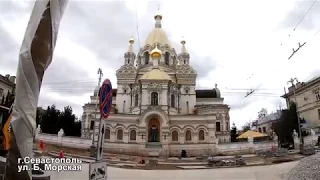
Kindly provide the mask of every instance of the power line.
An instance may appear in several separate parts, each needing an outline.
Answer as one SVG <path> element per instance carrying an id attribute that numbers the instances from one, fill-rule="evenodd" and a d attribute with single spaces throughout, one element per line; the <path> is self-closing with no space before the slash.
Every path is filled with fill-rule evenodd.
<path id="1" fill-rule="evenodd" d="M 315 0 L 312 5 L 311 5 L 307 11 L 304 15 L 296 25 L 293 30 L 294 32 L 296 30 L 298 26 L 299 26 L 306 16 L 310 11 L 313 7 L 317 1 L 318 0 Z"/>
<path id="2" fill-rule="evenodd" d="M 288 37 L 292 37 L 291 36 L 296 30 L 305 18 L 307 15 L 311 10 L 314 6 L 318 0 L 314 0 L 314 1 L 308 9 L 307 11 L 298 22 L 293 29 L 288 35 Z M 283 45 L 283 43 L 279 44 L 282 45 Z"/>

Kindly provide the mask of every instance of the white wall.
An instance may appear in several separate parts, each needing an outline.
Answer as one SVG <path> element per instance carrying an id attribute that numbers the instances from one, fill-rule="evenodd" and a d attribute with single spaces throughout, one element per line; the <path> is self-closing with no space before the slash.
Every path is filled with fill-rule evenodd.
<path id="1" fill-rule="evenodd" d="M 253 153 L 256 151 L 265 150 L 270 150 L 273 146 L 277 148 L 277 142 L 257 142 L 253 143 L 245 142 L 230 143 L 218 144 L 214 147 L 207 144 L 169 144 L 169 150 L 171 154 L 179 154 L 183 148 L 189 151 L 199 151 L 199 147 L 203 152 L 205 155 L 208 151 L 214 149 L 215 152 L 220 153 L 237 153 L 241 152 L 246 153 L 250 152 Z M 54 144 L 66 147 L 70 147 L 82 149 L 88 149 L 91 145 L 92 141 L 89 139 L 70 137 L 64 137 L 66 136 L 60 138 L 56 135 L 45 134 L 41 133 L 36 138 L 37 140 L 41 140 L 49 144 Z M 123 151 L 123 152 L 136 151 L 141 151 L 144 147 L 137 143 L 109 142 L 105 141 L 104 147 L 108 150 L 112 150 L 116 152 Z M 307 136 L 309 137 L 305 137 L 305 144 L 310 144 L 314 138 L 311 136 Z"/>

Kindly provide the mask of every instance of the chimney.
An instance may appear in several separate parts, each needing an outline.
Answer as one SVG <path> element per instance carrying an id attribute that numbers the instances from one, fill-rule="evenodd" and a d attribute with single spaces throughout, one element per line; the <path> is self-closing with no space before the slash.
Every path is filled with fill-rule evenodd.
<path id="1" fill-rule="evenodd" d="M 10 76 L 9 74 L 6 74 L 5 77 L 8 81 Z"/>
<path id="2" fill-rule="evenodd" d="M 10 76 L 9 79 L 10 82 L 14 84 L 15 84 L 16 78 L 15 76 Z"/>

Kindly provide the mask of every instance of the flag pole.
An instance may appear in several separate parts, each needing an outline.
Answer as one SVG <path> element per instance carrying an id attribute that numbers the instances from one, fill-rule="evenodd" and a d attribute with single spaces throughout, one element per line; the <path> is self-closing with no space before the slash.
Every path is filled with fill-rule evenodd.
<path id="1" fill-rule="evenodd" d="M 25 164 L 29 167 L 27 171 L 18 172 L 18 158 L 33 157 L 33 141 L 35 136 L 36 124 L 36 110 L 41 86 L 44 73 L 47 68 L 52 61 L 53 53 L 56 43 L 59 26 L 64 11 L 67 4 L 67 0 L 37 0 L 34 6 L 25 34 L 21 47 L 19 57 L 19 61 L 16 78 L 16 88 L 15 92 L 16 96 L 13 106 L 11 122 L 10 141 L 10 145 L 6 163 L 5 175 L 4 180 L 16 180 L 20 179 L 27 180 L 32 180 L 31 164 Z"/>

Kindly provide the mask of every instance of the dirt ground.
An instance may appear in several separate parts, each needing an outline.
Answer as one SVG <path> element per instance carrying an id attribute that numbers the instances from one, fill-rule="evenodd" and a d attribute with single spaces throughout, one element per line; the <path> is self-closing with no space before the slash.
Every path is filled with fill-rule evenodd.
<path id="1" fill-rule="evenodd" d="M 247 165 L 247 166 L 264 165 L 276 164 L 284 162 L 294 161 L 300 159 L 299 157 L 295 157 L 290 155 L 285 157 L 279 158 L 266 158 L 259 156 L 248 158 L 245 161 Z M 50 144 L 44 144 L 44 153 L 53 152 L 58 152 L 63 149 L 64 153 L 76 155 L 89 157 L 90 155 L 89 148 L 88 150 L 72 148 L 61 147 L 61 146 Z M 146 164 L 145 166 L 121 166 L 121 168 L 130 169 L 134 169 L 155 170 L 181 170 L 181 168 L 178 168 L 177 165 L 169 164 L 164 164 L 150 165 Z M 123 157 L 127 157 L 128 160 L 134 162 L 137 157 L 129 157 L 125 155 L 119 154 L 108 154 L 108 157 L 115 157 L 119 159 Z M 34 145 L 34 149 L 40 150 L 40 144 L 41 143 L 37 142 Z M 111 163 L 110 166 L 117 166 L 115 165 L 119 163 Z M 148 160 L 149 158 L 147 157 L 143 157 L 143 159 Z M 187 164 L 183 166 L 188 166 L 188 164 Z M 214 167 L 217 168 L 221 168 L 219 167 Z"/>

